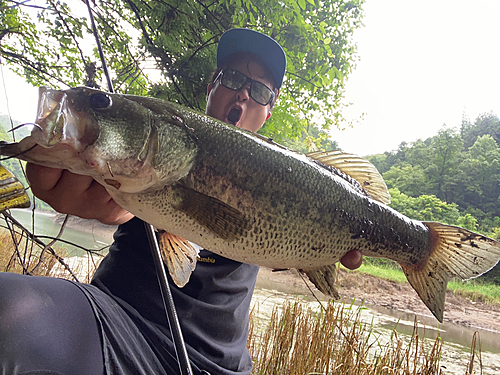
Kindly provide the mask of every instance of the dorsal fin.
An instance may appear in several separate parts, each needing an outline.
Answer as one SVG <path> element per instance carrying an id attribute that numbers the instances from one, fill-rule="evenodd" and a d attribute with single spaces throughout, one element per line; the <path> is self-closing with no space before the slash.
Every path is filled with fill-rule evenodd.
<path id="1" fill-rule="evenodd" d="M 386 185 L 382 177 L 374 165 L 367 160 L 354 154 L 347 153 L 341 150 L 333 151 L 314 151 L 305 155 L 323 164 L 337 169 L 346 174 L 358 182 L 366 193 L 372 198 L 382 203 L 386 204 L 390 204 L 390 195 Z"/>

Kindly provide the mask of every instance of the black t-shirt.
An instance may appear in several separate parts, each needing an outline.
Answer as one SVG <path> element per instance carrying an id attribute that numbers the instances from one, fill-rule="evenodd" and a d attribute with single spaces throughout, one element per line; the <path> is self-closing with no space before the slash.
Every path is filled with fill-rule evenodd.
<path id="1" fill-rule="evenodd" d="M 249 374 L 251 370 L 251 361 L 246 345 L 248 330 L 248 317 L 250 304 L 259 267 L 233 261 L 205 250 L 201 250 L 196 268 L 188 284 L 183 288 L 178 288 L 170 281 L 173 297 L 190 358 L 200 368 L 214 374 Z M 113 297 L 123 309 L 137 320 L 137 316 L 158 327 L 162 335 L 171 338 L 156 273 L 143 222 L 136 218 L 120 226 L 114 236 L 114 242 L 95 274 L 91 283 Z M 166 337 L 147 337 L 155 345 L 162 346 Z M 160 346 L 157 350 L 167 350 Z"/>

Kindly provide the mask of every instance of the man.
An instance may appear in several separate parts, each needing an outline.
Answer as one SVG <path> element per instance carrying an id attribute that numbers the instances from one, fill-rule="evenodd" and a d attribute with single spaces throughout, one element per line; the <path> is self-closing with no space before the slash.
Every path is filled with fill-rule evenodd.
<path id="1" fill-rule="evenodd" d="M 98 220 L 108 224 L 121 224 L 114 237 L 115 241 L 97 271 L 90 286 L 56 279 L 5 274 L 0 275 L 0 362 L 4 374 L 16 373 L 73 374 L 178 374 L 178 368 L 143 222 L 121 208 L 112 200 L 103 187 L 88 177 L 28 164 L 27 171 L 33 193 L 61 212 Z M 259 267 L 230 260 L 201 249 L 200 260 L 187 285 L 181 289 L 172 284 L 172 292 L 195 374 L 250 374 L 252 361 L 246 348 L 249 307 Z M 256 132 L 271 115 L 271 110 L 279 94 L 286 66 L 285 54 L 279 45 L 269 37 L 248 29 L 231 29 L 223 35 L 218 46 L 217 69 L 207 91 L 207 114 L 223 121 Z M 361 260 L 360 252 L 351 252 L 342 261 L 349 269 L 358 267 Z"/>

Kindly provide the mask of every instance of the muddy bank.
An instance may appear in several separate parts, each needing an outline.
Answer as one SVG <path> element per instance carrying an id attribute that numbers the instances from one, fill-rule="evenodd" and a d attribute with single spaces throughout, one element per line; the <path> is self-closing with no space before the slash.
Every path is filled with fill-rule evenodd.
<path id="1" fill-rule="evenodd" d="M 381 306 L 402 311 L 431 317 L 432 315 L 409 284 L 402 284 L 377 278 L 373 276 L 356 272 L 348 272 L 341 269 L 340 278 L 340 286 L 339 290 L 342 297 L 347 301 L 354 299 L 363 300 L 365 304 Z M 448 291 L 446 296 L 444 321 L 450 322 L 468 327 L 500 332 L 500 305 L 490 305 L 480 302 L 474 302 Z M 310 295 L 311 293 L 304 281 L 295 270 L 273 272 L 269 269 L 262 267 L 259 273 L 258 287 L 265 287 L 277 282 L 283 285 L 284 291 L 288 293 Z M 316 290 L 311 284 L 307 283 L 318 296 L 325 297 L 322 293 Z"/>

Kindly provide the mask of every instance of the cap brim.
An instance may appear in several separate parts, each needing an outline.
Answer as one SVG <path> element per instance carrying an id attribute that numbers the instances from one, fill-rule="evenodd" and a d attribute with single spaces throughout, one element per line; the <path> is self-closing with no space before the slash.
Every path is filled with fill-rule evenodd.
<path id="1" fill-rule="evenodd" d="M 264 34 L 250 29 L 242 28 L 235 28 L 227 31 L 223 34 L 219 42 L 217 52 L 217 67 L 222 66 L 229 56 L 237 52 L 250 52 L 256 54 L 270 70 L 277 84 L 277 88 L 281 87 L 286 69 L 286 56 L 281 46 L 275 40 Z"/>

